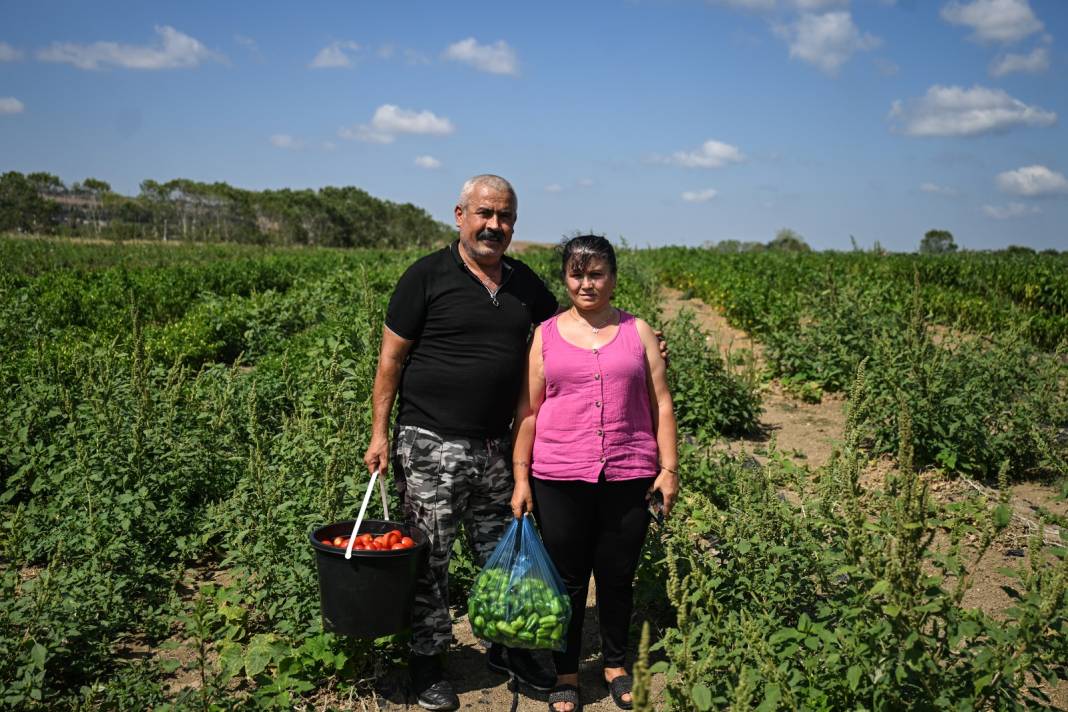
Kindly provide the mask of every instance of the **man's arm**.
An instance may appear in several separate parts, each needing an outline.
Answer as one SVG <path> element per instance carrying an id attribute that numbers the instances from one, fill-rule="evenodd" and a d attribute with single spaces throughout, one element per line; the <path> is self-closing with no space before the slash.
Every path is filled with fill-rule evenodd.
<path id="1" fill-rule="evenodd" d="M 387 472 L 389 465 L 389 420 L 399 384 L 404 362 L 414 341 L 402 338 L 384 325 L 380 354 L 372 394 L 372 431 L 370 444 L 364 456 L 364 460 L 369 472 L 379 471 L 383 477 Z"/>

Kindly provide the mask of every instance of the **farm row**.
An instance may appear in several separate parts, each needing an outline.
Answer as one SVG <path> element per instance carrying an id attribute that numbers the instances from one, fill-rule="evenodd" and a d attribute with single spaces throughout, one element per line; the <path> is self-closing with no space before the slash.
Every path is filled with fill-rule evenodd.
<path id="1" fill-rule="evenodd" d="M 401 639 L 355 642 L 322 632 L 308 531 L 312 524 L 341 518 L 355 510 L 365 477 L 361 457 L 368 438 L 370 389 L 386 299 L 396 278 L 417 253 L 209 247 L 83 245 L 0 239 L 0 516 L 0 648 L 0 700 L 17 707 L 113 709 L 338 706 L 405 655 Z M 759 375 L 726 364 L 687 316 L 665 325 L 672 356 L 669 374 L 684 437 L 685 500 L 664 539 L 651 538 L 639 572 L 640 605 L 657 632 L 654 669 L 667 673 L 670 705 L 679 709 L 977 708 L 1037 704 L 1068 661 L 1068 602 L 1065 551 L 1035 543 L 1015 575 L 1018 605 L 999 620 L 961 606 L 971 564 L 997 542 L 1009 521 L 1003 505 L 943 507 L 930 499 L 915 470 L 929 465 L 996 478 L 1064 473 L 1065 365 L 1033 331 L 984 332 L 974 323 L 947 323 L 931 305 L 938 288 L 872 262 L 866 274 L 859 256 L 727 256 L 670 249 L 621 253 L 619 305 L 657 322 L 659 285 L 673 284 L 717 305 L 763 340 L 772 374 L 811 396 L 836 388 L 850 391 L 850 434 L 830 466 L 815 474 L 771 453 L 767 465 L 715 451 L 717 437 L 754 430 L 760 413 Z M 989 313 L 1019 322 L 1019 310 L 1064 319 L 1055 269 L 1049 273 L 1049 302 L 1017 300 L 1008 275 L 984 294 L 967 285 L 980 268 L 962 263 L 945 291 L 995 305 Z M 870 453 L 892 452 L 899 465 L 880 491 L 864 490 L 858 480 Z M 453 568 L 454 601 L 462 607 L 475 569 L 462 552 Z M 522 255 L 552 286 L 556 281 L 551 253 L 535 250 Z M 801 508 L 777 495 L 784 486 L 796 492 Z"/>

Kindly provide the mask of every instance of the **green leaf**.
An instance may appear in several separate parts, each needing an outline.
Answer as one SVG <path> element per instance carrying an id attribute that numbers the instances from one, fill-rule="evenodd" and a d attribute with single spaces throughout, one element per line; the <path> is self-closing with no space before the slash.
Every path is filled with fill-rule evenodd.
<path id="1" fill-rule="evenodd" d="M 246 674 L 251 678 L 263 672 L 272 661 L 274 636 L 270 634 L 258 634 L 251 640 L 245 653 L 245 664 Z"/>
<path id="2" fill-rule="evenodd" d="M 649 667 L 649 672 L 653 674 L 657 674 L 666 672 L 669 668 L 668 662 L 664 661 L 657 661 Z"/>
<path id="3" fill-rule="evenodd" d="M 847 671 L 846 677 L 851 691 L 856 691 L 858 687 L 862 675 L 862 671 L 860 667 L 856 665 L 852 665 Z"/>
<path id="4" fill-rule="evenodd" d="M 994 523 L 998 528 L 1002 528 L 1008 525 L 1011 520 L 1012 513 L 1010 507 L 1005 504 L 999 504 L 994 512 Z"/>
<path id="5" fill-rule="evenodd" d="M 886 594 L 890 589 L 890 582 L 884 579 L 879 581 L 872 586 L 867 595 L 870 597 L 874 597 Z"/>
<path id="6" fill-rule="evenodd" d="M 712 694 L 708 687 L 702 683 L 696 683 L 691 690 L 691 696 L 694 703 L 698 709 L 703 711 L 711 709 L 712 705 Z"/>
<path id="7" fill-rule="evenodd" d="M 993 674 L 989 674 L 979 678 L 974 681 L 974 690 L 975 694 L 978 694 L 989 685 L 993 678 Z"/>
<path id="8" fill-rule="evenodd" d="M 165 673 L 169 674 L 174 672 L 181 667 L 181 661 L 174 658 L 166 658 L 159 661 L 159 668 Z"/>
<path id="9" fill-rule="evenodd" d="M 38 643 L 34 643 L 30 652 L 30 657 L 35 666 L 43 669 L 47 651 L 45 647 Z"/>

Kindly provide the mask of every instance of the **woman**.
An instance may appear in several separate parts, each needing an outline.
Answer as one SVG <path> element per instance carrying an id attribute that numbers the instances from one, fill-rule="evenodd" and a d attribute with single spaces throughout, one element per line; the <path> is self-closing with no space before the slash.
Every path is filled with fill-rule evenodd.
<path id="1" fill-rule="evenodd" d="M 558 680 L 549 697 L 552 712 L 572 712 L 580 708 L 577 682 L 582 628 L 589 578 L 592 570 L 596 585 L 605 680 L 614 701 L 621 709 L 631 709 L 631 677 L 624 666 L 633 597 L 632 583 L 649 521 L 649 504 L 662 496 L 662 513 L 668 516 L 678 493 L 676 425 L 662 357 L 651 326 L 611 305 L 616 281 L 616 258 L 611 244 L 601 236 L 585 235 L 568 239 L 561 245 L 562 275 L 572 307 L 539 325 L 534 333 L 517 414 L 513 459 L 514 489 L 511 507 L 516 518 L 533 510 L 546 547 L 567 588 L 573 611 L 564 652 L 553 654 Z"/>

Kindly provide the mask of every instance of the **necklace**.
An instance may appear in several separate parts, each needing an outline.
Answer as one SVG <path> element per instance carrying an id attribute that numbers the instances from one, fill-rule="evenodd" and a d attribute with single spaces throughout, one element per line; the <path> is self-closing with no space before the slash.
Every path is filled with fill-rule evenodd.
<path id="1" fill-rule="evenodd" d="M 476 277 L 491 294 L 495 294 L 498 288 L 499 277 L 496 281 L 484 273 L 479 274 L 483 270 L 476 271 L 474 267 L 468 262 L 467 256 L 463 254 L 463 248 L 461 245 L 459 249 L 462 262 L 471 274 Z"/>
<path id="2" fill-rule="evenodd" d="M 569 312 L 576 321 L 588 327 L 593 334 L 598 334 L 600 330 L 610 325 L 613 321 L 617 310 L 613 307 L 611 310 L 607 319 L 604 323 L 599 326 L 594 326 L 586 320 L 578 316 L 577 312 L 574 308 Z"/>

